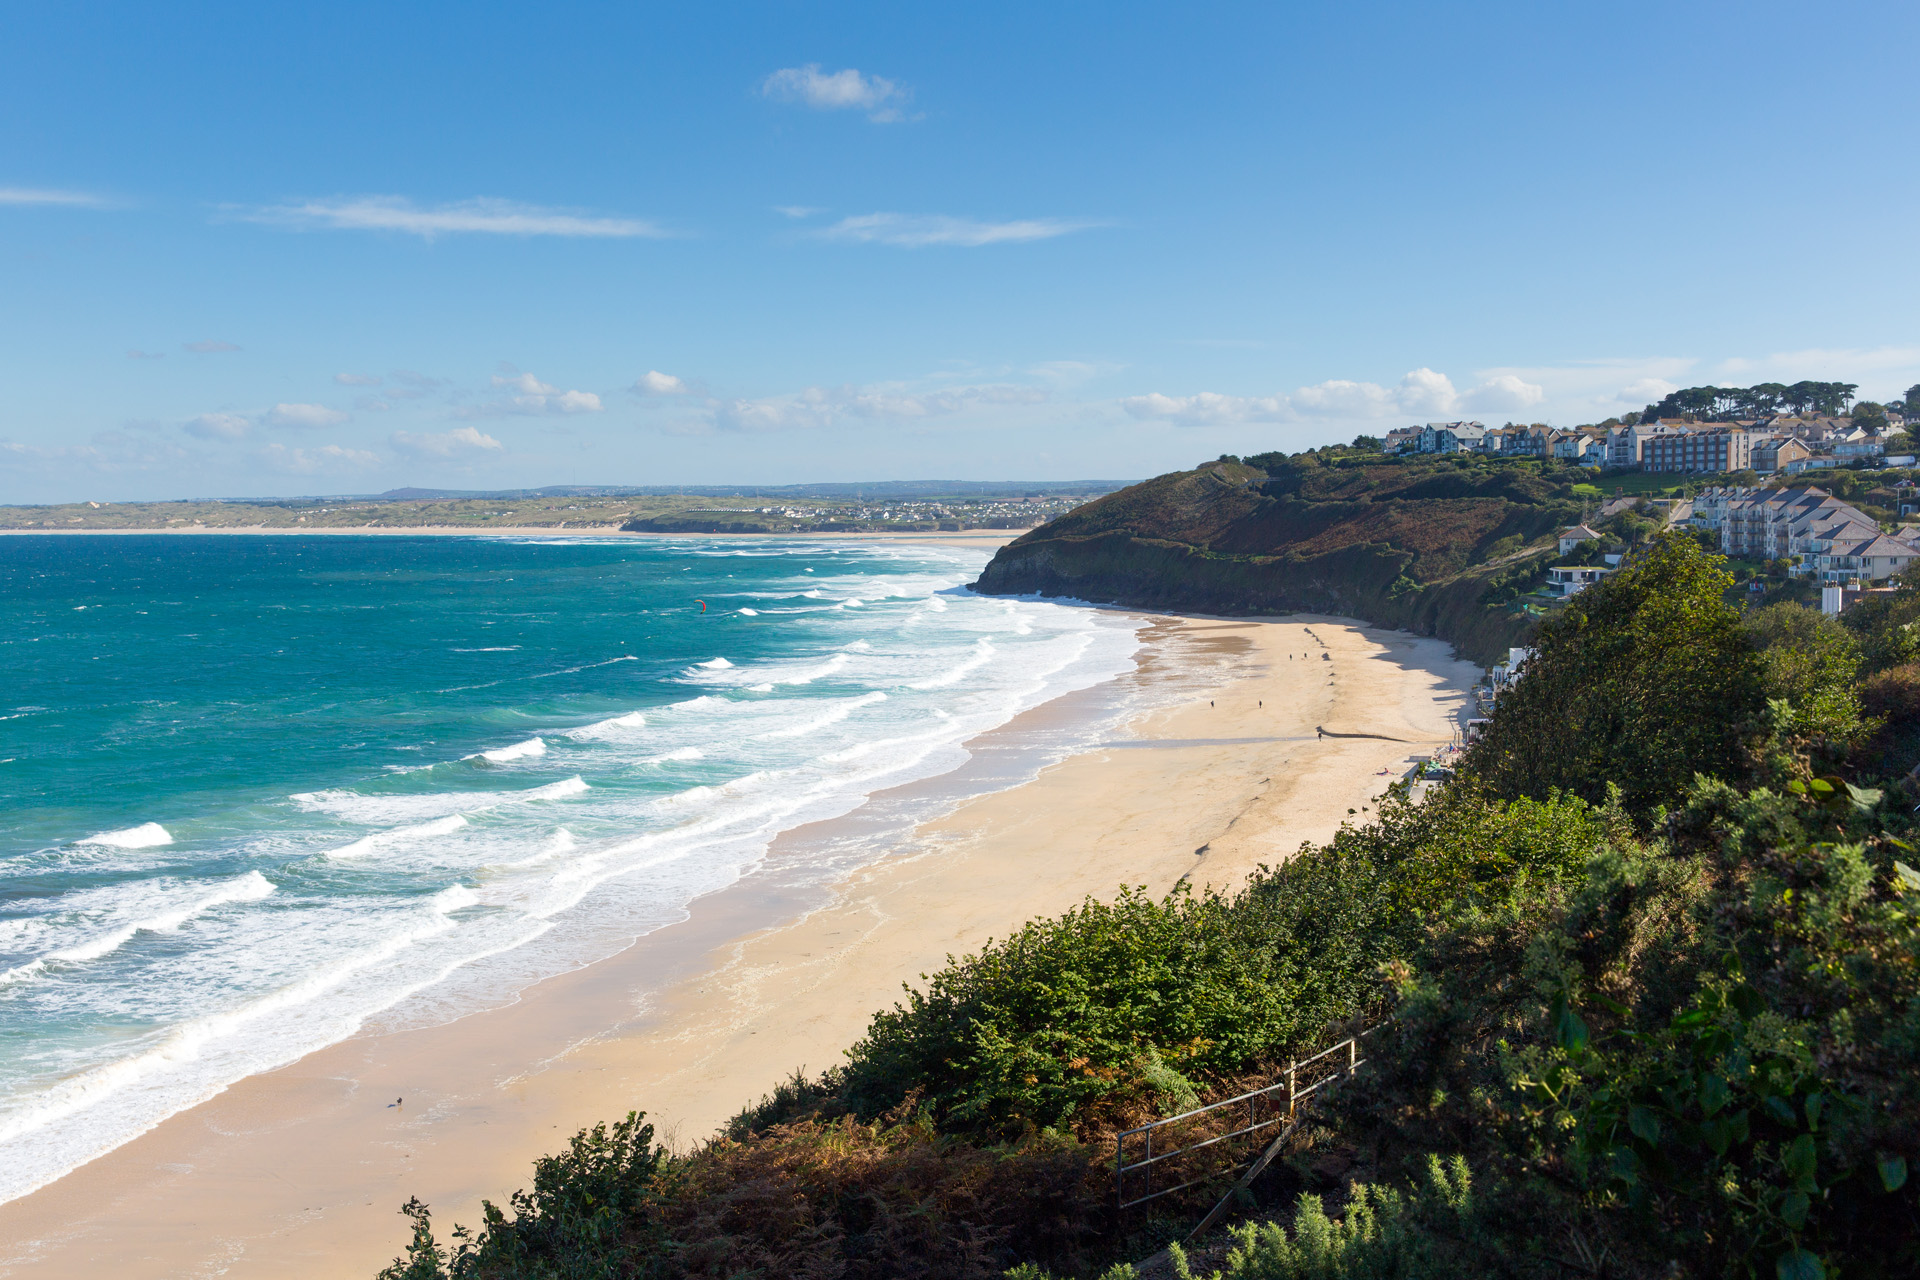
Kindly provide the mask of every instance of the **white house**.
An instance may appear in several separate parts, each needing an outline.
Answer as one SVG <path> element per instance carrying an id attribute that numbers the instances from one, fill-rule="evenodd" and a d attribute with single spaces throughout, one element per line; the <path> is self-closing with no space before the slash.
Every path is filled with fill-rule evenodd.
<path id="1" fill-rule="evenodd" d="M 1563 556 L 1571 553 L 1575 547 L 1586 541 L 1602 541 L 1602 535 L 1585 524 L 1581 524 L 1562 531 L 1559 537 L 1558 553 Z"/>
<path id="2" fill-rule="evenodd" d="M 1563 599 L 1574 595 L 1597 582 L 1612 570 L 1596 566 L 1566 566 L 1549 568 L 1548 573 L 1548 584 Z"/>

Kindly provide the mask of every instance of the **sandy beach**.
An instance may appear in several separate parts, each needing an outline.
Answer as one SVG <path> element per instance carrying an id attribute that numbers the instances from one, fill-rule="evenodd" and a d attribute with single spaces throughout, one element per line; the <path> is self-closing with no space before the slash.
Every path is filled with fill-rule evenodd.
<path id="1" fill-rule="evenodd" d="M 1131 682 L 1163 696 L 1123 732 L 1020 785 L 967 796 L 992 776 L 991 761 L 1055 718 L 1085 713 L 1070 694 L 970 743 L 976 764 L 925 784 L 955 799 L 884 859 L 826 887 L 783 876 L 782 859 L 832 833 L 803 827 L 781 836 L 760 873 L 694 904 L 690 920 L 655 932 L 608 961 L 534 985 L 510 1005 L 417 1030 L 378 1025 L 276 1072 L 250 1078 L 39 1192 L 0 1207 L 0 1276 L 368 1277 L 395 1256 L 406 1238 L 398 1207 L 412 1194 L 431 1204 L 442 1227 L 477 1221 L 482 1197 L 500 1202 L 528 1182 L 531 1163 L 584 1125 L 645 1109 L 666 1141 L 689 1147 L 795 1069 L 829 1067 L 909 980 L 1022 924 L 1130 883 L 1161 894 L 1183 879 L 1224 890 L 1365 812 L 1410 758 L 1447 741 L 1477 671 L 1440 642 L 1330 618 L 1230 619 L 1151 617 Z M 1318 738 L 1316 730 L 1379 737 Z"/>

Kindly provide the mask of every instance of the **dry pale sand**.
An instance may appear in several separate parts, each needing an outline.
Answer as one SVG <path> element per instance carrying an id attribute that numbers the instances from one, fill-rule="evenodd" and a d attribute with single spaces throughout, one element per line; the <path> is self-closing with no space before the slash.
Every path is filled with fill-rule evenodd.
<path id="1" fill-rule="evenodd" d="M 688 922 L 654 933 L 612 959 L 534 986 L 516 1004 L 424 1030 L 369 1032 L 235 1087 L 37 1193 L 0 1208 L 0 1276 L 369 1277 L 405 1244 L 397 1207 L 412 1194 L 432 1204 L 443 1227 L 478 1219 L 478 1202 L 526 1185 L 531 1162 L 588 1123 L 641 1107 L 682 1147 L 697 1141 L 796 1067 L 825 1068 L 899 992 L 900 984 L 1031 919 L 1134 883 L 1162 893 L 1184 878 L 1225 889 L 1366 810 L 1408 758 L 1448 740 L 1476 671 L 1440 643 L 1327 618 L 1154 620 L 1134 676 L 1175 699 L 1102 747 L 1064 760 L 1027 784 L 971 798 L 919 828 L 897 853 L 825 890 L 782 881 L 782 857 L 823 832 L 803 829 L 781 837 L 761 874 L 696 904 Z M 1073 708 L 1052 703 L 975 742 L 977 759 Z M 1315 728 L 1385 737 L 1315 739 Z"/>

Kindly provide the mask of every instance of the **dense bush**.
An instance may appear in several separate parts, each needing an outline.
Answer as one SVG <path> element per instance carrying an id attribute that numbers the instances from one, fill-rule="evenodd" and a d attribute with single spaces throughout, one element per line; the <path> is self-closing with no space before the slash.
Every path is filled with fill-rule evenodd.
<path id="1" fill-rule="evenodd" d="M 1544 796 L 1557 787 L 1597 803 L 1616 785 L 1634 812 L 1677 800 L 1696 772 L 1725 778 L 1744 775 L 1748 752 L 1767 727 L 1763 715 L 1769 694 L 1764 665 L 1743 631 L 1739 611 L 1724 599 L 1732 584 L 1721 557 L 1709 555 L 1689 536 L 1663 534 L 1637 559 L 1572 599 L 1562 613 L 1541 626 L 1524 677 L 1504 698 L 1486 734 L 1470 754 L 1469 765 L 1487 787 L 1502 797 Z"/>
<path id="2" fill-rule="evenodd" d="M 1231 1229 L 1232 1244 L 1220 1267 L 1207 1273 L 1205 1280 L 1422 1280 L 1439 1277 L 1504 1275 L 1559 1276 L 1561 1268 L 1546 1260 L 1517 1256 L 1514 1244 L 1534 1224 L 1512 1216 L 1508 1205 L 1492 1205 L 1474 1194 L 1472 1174 L 1465 1160 L 1457 1155 L 1446 1161 L 1429 1155 L 1424 1173 L 1408 1191 L 1362 1183 L 1351 1186 L 1339 1218 L 1329 1217 L 1320 1196 L 1302 1193 L 1290 1229 L 1278 1221 L 1252 1221 Z M 1177 1242 L 1169 1246 L 1169 1260 L 1175 1280 L 1197 1280 L 1187 1253 Z M 1053 1280 L 1043 1268 L 1029 1264 L 1006 1272 L 1007 1280 Z M 1101 1280 L 1138 1280 L 1139 1271 L 1123 1263 L 1101 1273 Z"/>
<path id="3" fill-rule="evenodd" d="M 1335 1126 L 1389 1164 L 1424 1151 L 1463 1154 L 1491 1198 L 1526 1197 L 1541 1228 L 1541 1249 L 1609 1254 L 1622 1274 L 1818 1274 L 1843 1258 L 1860 1274 L 1909 1274 L 1920 1262 L 1914 1197 L 1903 1189 L 1907 1162 L 1920 1155 L 1920 1090 L 1911 1067 L 1920 1044 L 1920 881 L 1892 863 L 1882 796 L 1861 790 L 1749 795 L 1710 781 L 1697 786 L 1663 842 L 1610 849 L 1572 893 L 1555 886 L 1505 910 L 1460 914 L 1399 975 L 1399 1018 L 1377 1046 L 1369 1086 L 1337 1098 Z"/>
<path id="4" fill-rule="evenodd" d="M 1749 611 L 1741 621 L 1747 640 L 1760 655 L 1768 696 L 1784 700 L 1794 711 L 1793 732 L 1833 753 L 1846 750 L 1869 726 L 1863 722 L 1859 686 L 1861 656 L 1854 634 L 1836 619 L 1797 603 L 1782 602 Z"/>
<path id="5" fill-rule="evenodd" d="M 1125 891 L 1111 904 L 1090 901 L 1057 919 L 1032 922 L 1011 938 L 953 963 L 893 1010 L 877 1016 L 839 1079 L 849 1105 L 869 1116 L 916 1093 L 944 1128 L 957 1132 L 1014 1133 L 1030 1127 L 1099 1127 L 1140 1102 L 1180 1110 L 1207 1084 L 1316 1041 L 1331 1026 L 1371 1011 L 1379 1002 L 1378 966 L 1416 946 L 1429 918 L 1466 903 L 1502 901 L 1535 881 L 1556 879 L 1580 868 L 1606 833 L 1607 817 L 1576 799 L 1495 803 L 1463 789 L 1418 806 L 1390 797 L 1370 828 L 1344 828 L 1332 843 L 1258 876 L 1234 899 L 1178 892 L 1162 901 Z"/>

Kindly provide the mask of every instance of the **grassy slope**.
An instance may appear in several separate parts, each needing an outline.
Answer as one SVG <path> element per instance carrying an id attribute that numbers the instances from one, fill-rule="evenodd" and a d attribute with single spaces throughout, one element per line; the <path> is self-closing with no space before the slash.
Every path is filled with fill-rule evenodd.
<path id="1" fill-rule="evenodd" d="M 1150 480 L 1091 502 L 1004 547 L 976 586 L 987 593 L 1059 595 L 1144 606 L 1190 608 L 1225 613 L 1304 611 L 1339 613 L 1446 639 L 1477 660 L 1494 661 L 1523 636 L 1531 621 L 1492 599 L 1504 578 L 1532 585 L 1551 558 L 1548 537 L 1580 515 L 1575 472 L 1533 464 L 1350 458 L 1327 465 L 1309 454 L 1267 473 L 1235 462 L 1219 462 Z"/>

